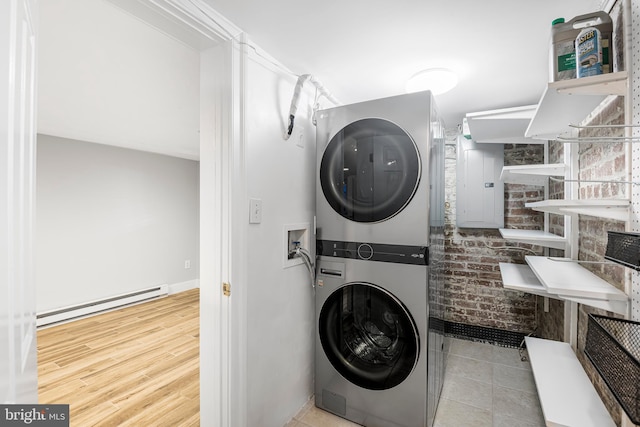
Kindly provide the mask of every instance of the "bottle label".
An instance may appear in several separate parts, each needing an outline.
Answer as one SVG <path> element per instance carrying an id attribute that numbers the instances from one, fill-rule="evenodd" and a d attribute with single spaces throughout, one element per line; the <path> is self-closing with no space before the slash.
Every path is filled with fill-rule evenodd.
<path id="1" fill-rule="evenodd" d="M 576 40 L 576 52 L 577 74 L 577 78 L 601 74 L 603 73 L 602 62 L 602 46 L 600 32 L 597 28 L 586 28 L 580 32 Z"/>
<path id="2" fill-rule="evenodd" d="M 557 66 L 558 72 L 571 71 L 575 71 L 576 64 L 575 59 L 575 53 L 571 53 L 567 54 L 558 56 L 557 61 Z"/>
<path id="3" fill-rule="evenodd" d="M 556 59 L 555 69 L 556 73 L 555 80 L 564 80 L 576 78 L 575 46 L 575 40 L 570 40 L 568 41 L 557 42 L 554 47 Z"/>

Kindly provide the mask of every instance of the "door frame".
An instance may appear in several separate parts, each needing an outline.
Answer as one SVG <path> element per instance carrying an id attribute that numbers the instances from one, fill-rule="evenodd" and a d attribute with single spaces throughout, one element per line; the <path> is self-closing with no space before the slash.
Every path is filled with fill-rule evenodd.
<path id="1" fill-rule="evenodd" d="M 241 31 L 201 0 L 107 0 L 161 31 L 186 43 L 201 52 L 201 77 L 200 244 L 201 323 L 200 334 L 201 386 L 200 390 L 201 424 L 208 426 L 246 426 L 246 337 L 244 293 L 241 286 L 246 262 L 240 252 L 245 243 L 245 223 L 234 218 L 243 218 L 246 195 L 243 100 L 246 75 L 246 40 Z M 3 276 L 0 291 L 9 297 L 14 296 L 11 286 L 25 287 L 21 282 L 9 280 L 9 269 L 15 267 L 8 255 L 16 247 L 24 249 L 23 259 L 28 261 L 32 255 L 30 241 L 33 217 L 24 218 L 25 233 L 17 235 L 9 211 L 23 208 L 14 201 L 14 183 L 21 182 L 33 190 L 35 181 L 35 150 L 15 152 L 5 147 L 0 150 L 0 160 L 8 164 L 19 161 L 32 166 L 17 169 L 14 176 L 0 177 L 0 197 L 8 204 L 0 214 L 0 236 L 12 230 L 15 240 L 2 239 L 0 265 Z M 0 383 L 4 402 L 36 403 L 37 398 L 37 368 L 26 370 L 15 365 L 16 356 L 7 350 L 0 358 L 8 367 L 8 383 Z M 0 32 L 0 48 L 8 65 L 0 75 L 7 84 L 0 89 L 9 100 L 8 92 L 17 89 L 11 69 L 17 69 L 14 63 L 14 27 L 8 26 L 7 30 Z M 13 18 L 18 3 L 28 5 L 33 16 L 37 16 L 37 0 L 12 0 L 2 4 L 3 18 Z M 11 104 L 7 103 L 4 108 L 0 106 L 0 130 L 5 130 L 7 139 L 13 136 L 8 132 Z M 236 282 L 233 299 L 222 295 L 222 282 Z M 9 324 L 0 329 L 0 338 L 12 341 L 16 333 Z M 33 263 L 24 262 L 21 278 L 33 277 Z M 0 317 L 14 313 L 5 300 L 0 302 Z M 34 308 L 28 318 L 35 326 L 35 301 L 30 301 Z M 37 96 L 34 89 L 28 100 L 34 107 Z M 35 50 L 37 46 L 37 32 L 30 38 Z M 35 126 L 35 113 L 28 120 Z M 35 336 L 31 346 L 35 356 Z M 30 292 L 28 287 L 17 291 Z"/>
<path id="2" fill-rule="evenodd" d="M 246 331 L 244 293 L 241 285 L 246 264 L 241 252 L 246 236 L 244 222 L 238 220 L 244 211 L 246 182 L 244 154 L 244 97 L 246 49 L 246 37 L 241 30 L 201 0 L 107 0 L 144 22 L 200 51 L 200 320 L 200 425 L 220 427 L 246 426 Z M 233 298 L 223 295 L 223 283 L 235 283 Z"/>

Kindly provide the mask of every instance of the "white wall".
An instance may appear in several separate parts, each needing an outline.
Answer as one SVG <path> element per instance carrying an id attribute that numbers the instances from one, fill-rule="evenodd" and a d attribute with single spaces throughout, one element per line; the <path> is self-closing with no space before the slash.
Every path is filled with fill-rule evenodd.
<path id="1" fill-rule="evenodd" d="M 39 26 L 38 67 L 39 77 L 38 100 L 39 107 L 38 122 L 39 133 L 166 154 L 197 160 L 199 152 L 199 52 L 155 29 L 104 0 L 50 0 L 39 2 Z"/>
<path id="2" fill-rule="evenodd" d="M 283 240 L 283 229 L 286 224 L 309 223 L 312 228 L 315 208 L 315 127 L 311 124 L 309 106 L 311 102 L 307 96 L 302 97 L 296 121 L 296 136 L 299 129 L 303 129 L 304 148 L 297 146 L 298 136 L 285 141 L 283 137 L 296 78 L 274 68 L 250 50 L 250 57 L 247 73 L 248 86 L 247 105 L 247 189 L 249 198 L 262 199 L 263 214 L 261 224 L 248 224 L 247 237 L 248 241 L 247 326 L 248 350 L 247 354 L 248 402 L 247 426 L 281 427 L 293 417 L 313 393 L 314 341 L 314 293 L 304 264 L 283 269 L 283 254 L 286 249 Z M 316 239 L 311 235 L 309 249 L 314 249 Z"/>
<path id="3" fill-rule="evenodd" d="M 37 310 L 39 312 L 86 302 L 160 284 L 178 284 L 197 280 L 199 268 L 198 239 L 198 190 L 199 162 L 156 154 L 42 135 L 38 135 L 37 151 L 36 270 Z M 184 260 L 191 260 L 191 269 L 185 269 Z"/>

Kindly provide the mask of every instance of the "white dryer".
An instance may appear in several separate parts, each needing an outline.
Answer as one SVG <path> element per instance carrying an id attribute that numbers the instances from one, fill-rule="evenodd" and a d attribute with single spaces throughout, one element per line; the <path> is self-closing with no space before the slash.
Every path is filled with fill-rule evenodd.
<path id="1" fill-rule="evenodd" d="M 332 108 L 317 112 L 317 163 L 316 208 L 318 239 L 351 242 L 370 242 L 405 245 L 425 245 L 429 240 L 430 163 L 434 155 L 441 155 L 442 151 L 435 146 L 442 145 L 444 129 L 436 110 L 431 93 L 427 91 Z"/>

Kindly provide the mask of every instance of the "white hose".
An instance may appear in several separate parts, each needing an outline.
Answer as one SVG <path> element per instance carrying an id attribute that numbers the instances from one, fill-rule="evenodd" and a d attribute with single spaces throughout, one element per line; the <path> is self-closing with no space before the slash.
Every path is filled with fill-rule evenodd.
<path id="1" fill-rule="evenodd" d="M 288 140 L 293 131 L 294 123 L 299 101 L 300 94 L 305 83 L 308 81 L 314 85 L 318 92 L 318 97 L 323 96 L 336 105 L 340 104 L 324 87 L 323 85 L 310 74 L 304 74 L 299 77 L 294 90 L 289 113 L 287 130 L 284 136 L 284 140 Z"/>
<path id="2" fill-rule="evenodd" d="M 298 246 L 293 250 L 290 251 L 289 254 L 302 259 L 308 270 L 309 270 L 311 282 L 311 286 L 315 288 L 315 270 L 314 263 L 312 262 L 310 253 L 306 250 Z"/>

